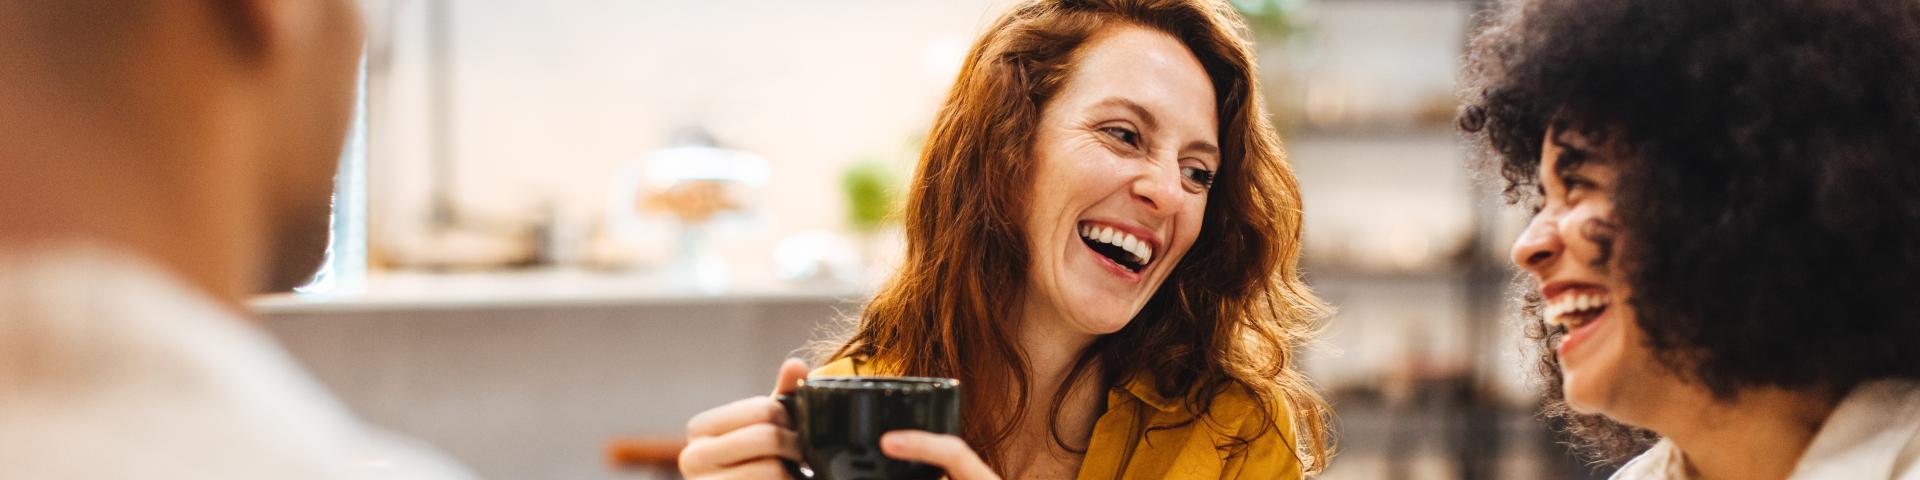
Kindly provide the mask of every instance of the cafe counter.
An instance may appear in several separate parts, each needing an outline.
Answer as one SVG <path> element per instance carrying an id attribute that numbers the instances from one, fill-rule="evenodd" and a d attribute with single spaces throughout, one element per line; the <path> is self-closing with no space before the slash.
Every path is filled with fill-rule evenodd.
<path id="1" fill-rule="evenodd" d="M 630 478 L 607 465 L 602 452 L 610 438 L 681 437 L 686 419 L 705 408 L 771 390 L 775 367 L 787 356 L 808 357 L 808 343 L 833 336 L 847 315 L 857 312 L 864 291 L 850 286 L 784 284 L 772 281 L 738 281 L 721 290 L 700 290 L 654 276 L 583 271 L 541 271 L 512 273 L 425 273 L 377 274 L 368 279 L 365 294 L 265 296 L 251 304 L 268 329 L 339 398 L 366 420 L 435 445 L 487 478 Z"/>

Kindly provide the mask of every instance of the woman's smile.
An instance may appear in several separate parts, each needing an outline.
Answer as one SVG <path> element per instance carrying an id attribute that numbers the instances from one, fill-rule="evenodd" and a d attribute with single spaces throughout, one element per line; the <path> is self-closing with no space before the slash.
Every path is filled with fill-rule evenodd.
<path id="1" fill-rule="evenodd" d="M 1568 354 L 1602 328 L 1609 318 L 1609 307 L 1614 299 L 1604 287 L 1593 285 L 1571 285 L 1565 286 L 1550 284 L 1544 291 L 1552 294 L 1547 300 L 1543 314 L 1543 321 L 1551 328 L 1562 329 L 1567 332 L 1555 349 L 1565 362 Z"/>
<path id="2" fill-rule="evenodd" d="M 1083 221 L 1078 224 L 1080 242 L 1086 252 L 1092 255 L 1094 262 L 1102 267 L 1107 272 L 1130 283 L 1137 283 L 1142 277 L 1144 270 L 1153 265 L 1154 253 L 1159 241 L 1144 228 L 1099 221 Z"/>

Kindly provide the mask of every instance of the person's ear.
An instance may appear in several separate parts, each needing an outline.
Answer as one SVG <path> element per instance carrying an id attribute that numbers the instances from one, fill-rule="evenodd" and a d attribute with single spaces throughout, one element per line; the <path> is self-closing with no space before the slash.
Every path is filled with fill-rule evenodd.
<path id="1" fill-rule="evenodd" d="M 365 33 L 365 24 L 360 12 L 360 0 L 197 0 L 212 10 L 225 38 L 240 62 L 270 69 L 296 67 L 315 55 L 332 57 L 342 45 L 351 45 L 357 51 Z"/>
<path id="2" fill-rule="evenodd" d="M 226 31 L 226 37 L 236 53 L 248 61 L 265 61 L 297 53 L 284 51 L 298 46 L 301 38 L 320 33 L 312 30 L 323 28 L 336 16 L 332 4 L 340 0 L 203 0 L 211 9 Z"/>
<path id="3" fill-rule="evenodd" d="M 226 40 L 230 51 L 238 55 L 245 61 L 258 61 L 263 58 L 276 42 L 278 17 L 283 15 L 287 4 L 300 3 L 305 0 L 288 1 L 266 0 L 201 0 L 222 31 L 220 37 Z"/>

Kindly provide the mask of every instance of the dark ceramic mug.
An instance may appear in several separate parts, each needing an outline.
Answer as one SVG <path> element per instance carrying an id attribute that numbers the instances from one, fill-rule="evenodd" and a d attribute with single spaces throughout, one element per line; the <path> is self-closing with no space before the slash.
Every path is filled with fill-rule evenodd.
<path id="1" fill-rule="evenodd" d="M 960 383 L 953 379 L 916 377 L 815 377 L 803 380 L 796 391 L 776 397 L 787 409 L 790 424 L 798 436 L 798 445 L 803 462 L 782 461 L 793 478 L 829 480 L 938 479 L 945 474 L 933 465 L 889 459 L 879 449 L 879 438 L 889 431 L 909 429 L 952 435 L 960 434 Z"/>

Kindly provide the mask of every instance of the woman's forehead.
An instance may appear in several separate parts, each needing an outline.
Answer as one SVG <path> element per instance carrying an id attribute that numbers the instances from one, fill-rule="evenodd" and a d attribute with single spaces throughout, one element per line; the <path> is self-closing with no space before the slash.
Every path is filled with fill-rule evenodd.
<path id="1" fill-rule="evenodd" d="M 1141 27 L 1124 26 L 1095 36 L 1076 54 L 1062 95 L 1075 98 L 1077 106 L 1090 107 L 1111 97 L 1119 97 L 1142 107 L 1160 119 L 1203 128 L 1209 133 L 1215 130 L 1215 94 L 1210 78 L 1196 56 L 1180 40 L 1161 32 Z"/>

